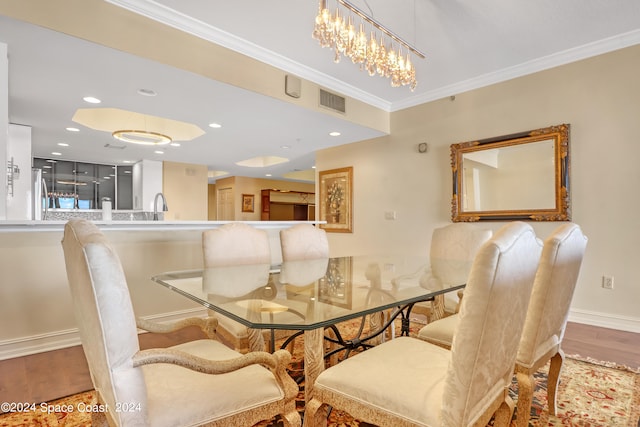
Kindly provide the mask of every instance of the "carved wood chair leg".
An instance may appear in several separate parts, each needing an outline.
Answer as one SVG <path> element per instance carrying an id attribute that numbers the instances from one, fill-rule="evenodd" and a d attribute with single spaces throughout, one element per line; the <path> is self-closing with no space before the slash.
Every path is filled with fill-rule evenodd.
<path id="1" fill-rule="evenodd" d="M 304 420 L 303 427 L 321 427 L 327 425 L 327 420 L 329 413 L 328 409 L 328 405 L 324 404 L 318 400 L 312 399 L 305 406 L 304 416 Z"/>
<path id="2" fill-rule="evenodd" d="M 284 427 L 301 427 L 302 425 L 302 421 L 300 416 L 296 409 L 294 407 L 294 410 L 286 413 L 281 417 L 281 421 L 282 421 Z"/>
<path id="3" fill-rule="evenodd" d="M 560 375 L 565 356 L 563 351 L 559 350 L 550 360 L 547 389 L 549 413 L 551 415 L 556 415 L 556 394 L 560 379 Z"/>
<path id="4" fill-rule="evenodd" d="M 534 379 L 532 374 L 523 372 L 517 372 L 516 376 L 518 384 L 517 417 L 516 422 L 516 427 L 528 427 L 532 402 L 533 399 Z"/>
<path id="5" fill-rule="evenodd" d="M 498 408 L 495 413 L 494 422 L 494 427 L 507 427 L 510 425 L 511 421 L 514 411 L 514 403 L 511 398 L 507 397 L 505 401 Z"/>
<path id="6" fill-rule="evenodd" d="M 444 318 L 445 308 L 445 304 L 444 295 L 436 295 L 431 303 L 431 309 L 430 316 L 428 320 L 431 322 Z"/>

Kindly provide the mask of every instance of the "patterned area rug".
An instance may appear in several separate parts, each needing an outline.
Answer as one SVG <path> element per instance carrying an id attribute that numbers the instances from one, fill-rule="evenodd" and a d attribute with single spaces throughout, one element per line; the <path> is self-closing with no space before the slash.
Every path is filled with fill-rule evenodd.
<path id="1" fill-rule="evenodd" d="M 624 367 L 591 360 L 582 360 L 577 356 L 570 356 L 566 359 L 561 376 L 561 381 L 558 393 L 558 416 L 550 416 L 548 412 L 546 388 L 547 366 L 543 367 L 535 375 L 536 385 L 531 413 L 530 426 L 541 427 L 545 426 L 584 427 L 640 427 L 640 373 Z M 6 413 L 0 416 L 0 427 L 91 427 L 90 414 L 91 405 L 95 405 L 95 393 L 90 391 L 54 401 L 23 408 L 24 412 Z M 328 427 L 366 427 L 371 425 L 354 419 L 349 414 L 334 410 L 330 415 Z M 297 342 L 290 374 L 295 378 L 303 375 L 303 362 L 301 358 L 302 342 Z M 261 422 L 253 427 L 278 427 L 283 425 L 278 419 Z M 304 393 L 300 392 L 298 399 L 298 408 L 302 413 L 304 402 Z M 517 387 L 515 383 L 511 386 L 513 397 L 517 400 Z M 421 326 L 412 324 L 412 330 Z"/>

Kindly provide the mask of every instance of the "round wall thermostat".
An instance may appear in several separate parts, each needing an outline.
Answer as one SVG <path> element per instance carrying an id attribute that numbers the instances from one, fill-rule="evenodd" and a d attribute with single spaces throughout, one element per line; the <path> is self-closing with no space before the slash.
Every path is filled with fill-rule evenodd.
<path id="1" fill-rule="evenodd" d="M 428 146 L 426 142 L 425 142 L 418 144 L 418 149 L 419 153 L 426 153 L 428 148 Z"/>

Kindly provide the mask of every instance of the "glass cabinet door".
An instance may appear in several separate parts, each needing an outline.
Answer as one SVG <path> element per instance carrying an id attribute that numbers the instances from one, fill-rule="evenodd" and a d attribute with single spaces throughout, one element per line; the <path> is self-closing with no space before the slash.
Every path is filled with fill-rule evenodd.
<path id="1" fill-rule="evenodd" d="M 42 169 L 45 182 L 49 193 L 45 201 L 49 208 L 72 209 L 102 209 L 102 198 L 108 197 L 117 209 L 132 209 L 132 189 L 131 166 L 118 166 L 59 160 L 52 159 L 34 158 L 32 167 Z"/>

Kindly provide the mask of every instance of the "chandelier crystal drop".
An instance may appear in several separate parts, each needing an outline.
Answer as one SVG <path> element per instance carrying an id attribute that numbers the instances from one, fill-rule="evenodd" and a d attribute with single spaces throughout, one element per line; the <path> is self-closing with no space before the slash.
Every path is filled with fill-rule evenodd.
<path id="1" fill-rule="evenodd" d="M 372 18 L 368 16 L 345 0 L 336 0 L 336 12 L 332 14 L 327 5 L 327 0 L 320 0 L 312 37 L 318 41 L 321 47 L 328 47 L 334 50 L 334 62 L 339 63 L 342 56 L 350 58 L 353 63 L 359 65 L 361 70 L 366 70 L 370 76 L 378 75 L 390 79 L 391 87 L 396 87 L 409 85 L 411 92 L 415 90 L 417 83 L 414 64 L 411 59 L 412 53 L 421 58 L 426 56 Z M 360 18 L 359 24 L 353 24 L 356 18 Z M 366 27 L 370 26 L 370 31 L 367 37 Z M 345 12 L 341 12 L 339 6 L 344 6 Z M 385 40 L 385 36 L 390 40 L 389 45 Z"/>

